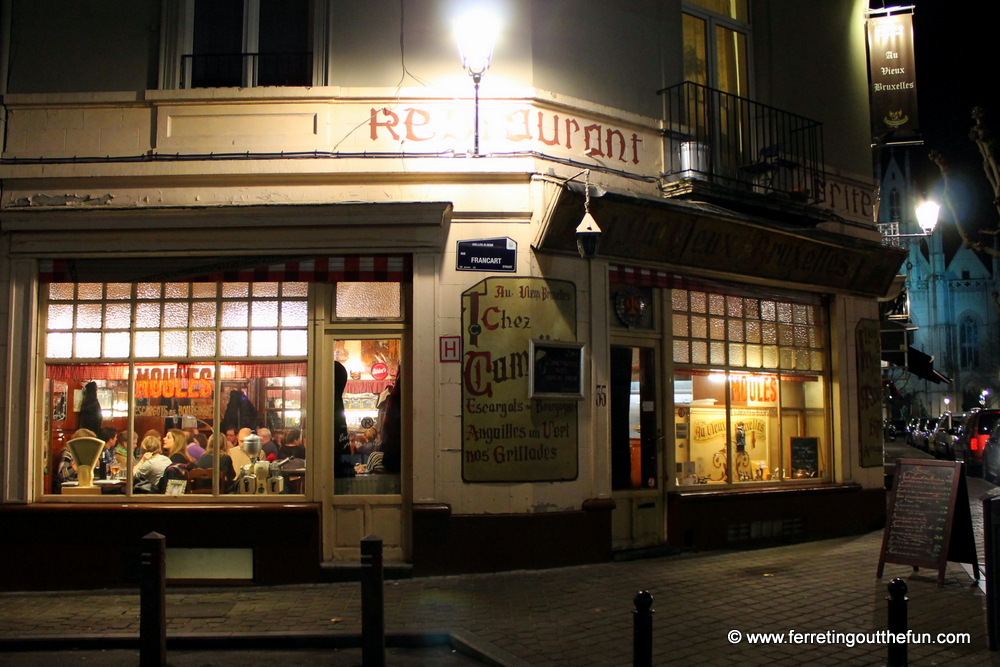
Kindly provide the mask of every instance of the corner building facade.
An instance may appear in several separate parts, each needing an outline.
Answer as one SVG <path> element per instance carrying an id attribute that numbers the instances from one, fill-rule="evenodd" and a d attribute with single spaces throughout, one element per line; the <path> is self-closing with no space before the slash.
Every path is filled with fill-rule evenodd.
<path id="1" fill-rule="evenodd" d="M 739 547 L 869 530 L 885 519 L 880 429 L 871 430 L 868 330 L 903 256 L 878 242 L 869 172 L 862 3 L 768 1 L 496 2 L 500 36 L 478 93 L 457 59 L 450 22 L 466 5 L 446 2 L 237 1 L 155 0 L 83 3 L 68 13 L 45 1 L 4 0 L 2 199 L 3 411 L 0 511 L 12 540 L 1 553 L 4 589 L 102 587 L 136 580 L 140 537 L 154 530 L 168 537 L 168 577 L 175 581 L 283 583 L 317 581 L 358 560 L 360 538 L 374 532 L 384 540 L 387 561 L 427 574 L 557 566 L 607 560 L 620 549 Z M 136 483 L 146 436 L 163 437 L 173 428 L 207 448 L 198 465 L 176 467 L 151 492 Z M 87 425 L 100 437 L 121 433 L 97 459 L 93 486 L 66 442 Z M 266 431 L 281 448 L 267 465 L 225 439 L 243 429 Z M 578 254 L 575 231 L 588 211 L 603 232 L 594 257 Z M 68 559 L 91 564 L 84 580 L 55 563 Z M 12 565 L 27 557 L 50 565 L 28 573 Z"/>

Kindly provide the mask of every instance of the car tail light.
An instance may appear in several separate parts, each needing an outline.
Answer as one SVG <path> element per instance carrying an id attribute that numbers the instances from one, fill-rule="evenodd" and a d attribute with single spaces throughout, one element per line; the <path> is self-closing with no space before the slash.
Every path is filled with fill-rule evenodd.
<path id="1" fill-rule="evenodd" d="M 980 450 L 985 448 L 986 443 L 989 437 L 985 435 L 977 435 L 971 439 L 971 450 L 974 451 Z"/>

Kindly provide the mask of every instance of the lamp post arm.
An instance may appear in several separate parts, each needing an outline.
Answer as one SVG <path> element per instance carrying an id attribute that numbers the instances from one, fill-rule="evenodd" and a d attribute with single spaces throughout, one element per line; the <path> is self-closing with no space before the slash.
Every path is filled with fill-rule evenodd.
<path id="1" fill-rule="evenodd" d="M 474 149 L 473 154 L 476 158 L 480 155 L 479 146 L 479 94 L 480 82 L 482 77 L 482 73 L 473 74 L 475 102 L 474 106 L 475 110 L 474 127 Z"/>

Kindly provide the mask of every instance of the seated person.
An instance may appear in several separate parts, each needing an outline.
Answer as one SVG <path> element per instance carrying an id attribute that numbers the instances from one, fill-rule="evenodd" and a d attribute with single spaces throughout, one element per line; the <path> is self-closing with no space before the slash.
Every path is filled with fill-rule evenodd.
<path id="1" fill-rule="evenodd" d="M 103 476 L 107 478 L 114 463 L 116 463 L 114 451 L 118 433 L 116 428 L 112 426 L 106 425 L 101 427 L 99 438 L 105 441 L 105 445 L 98 460 L 98 466 L 99 470 L 103 471 Z M 95 473 L 99 472 L 95 469 Z"/>
<path id="2" fill-rule="evenodd" d="M 148 436 L 141 443 L 142 454 L 133 473 L 134 485 L 134 491 L 140 493 L 153 493 L 157 487 L 162 476 L 167 467 L 171 465 L 171 460 L 161 452 L 161 444 L 159 439 L 154 436 Z"/>
<path id="3" fill-rule="evenodd" d="M 162 436 L 159 431 L 154 429 L 150 429 L 143 435 L 142 440 L 145 441 L 145 439 L 152 436 L 162 441 Z M 134 451 L 133 455 L 137 461 L 142 455 L 142 449 L 141 444 L 137 444 L 133 441 Z"/>
<path id="4" fill-rule="evenodd" d="M 77 481 L 77 474 L 76 463 L 68 447 L 65 447 L 56 458 L 56 472 L 53 479 L 53 492 L 59 494 L 63 483 Z M 83 428 L 75 431 L 70 440 L 82 437 L 96 437 L 93 431 Z"/>
<path id="5" fill-rule="evenodd" d="M 135 448 L 137 441 L 137 435 L 135 432 L 121 431 L 117 436 L 114 451 L 114 455 L 123 469 L 126 465 L 129 447 Z"/>
<path id="6" fill-rule="evenodd" d="M 197 432 L 188 437 L 188 453 L 196 462 L 205 453 L 207 445 L 207 438 L 204 434 Z"/>
<path id="7" fill-rule="evenodd" d="M 257 434 L 261 437 L 261 444 L 262 458 L 271 461 L 275 460 L 277 458 L 278 446 L 272 438 L 272 434 L 270 430 L 266 428 L 262 428 L 257 430 Z"/>
<path id="8" fill-rule="evenodd" d="M 306 457 L 305 447 L 301 441 L 301 432 L 297 429 L 293 429 L 288 432 L 285 437 L 284 442 L 278 450 L 277 456 L 278 460 L 282 460 L 292 458 L 298 458 L 304 461 Z"/>
<path id="9" fill-rule="evenodd" d="M 368 458 L 367 463 L 363 464 L 359 464 L 355 466 L 355 472 L 362 474 L 369 474 L 379 472 L 384 472 L 383 459 L 383 453 L 379 451 L 372 451 Z"/>
<path id="10" fill-rule="evenodd" d="M 212 469 L 214 465 L 214 454 L 220 441 L 225 442 L 224 438 L 218 434 L 214 434 L 208 439 L 205 452 L 199 459 L 197 463 L 197 468 L 208 469 Z M 225 488 L 235 479 L 236 475 L 232 459 L 228 454 L 222 453 L 220 457 L 220 474 L 223 481 L 222 488 Z"/>
<path id="11" fill-rule="evenodd" d="M 187 437 L 184 432 L 178 429 L 170 429 L 164 437 L 164 449 L 172 463 L 178 463 L 191 466 L 195 465 L 196 461 L 188 452 L 188 442 Z"/>
<path id="12" fill-rule="evenodd" d="M 250 435 L 253 432 L 248 428 L 244 428 L 239 430 L 236 437 L 237 441 L 236 445 L 229 448 L 228 453 L 232 460 L 232 463 L 238 476 L 244 467 L 250 463 L 250 457 L 245 451 L 243 447 L 243 442 L 246 436 Z"/>

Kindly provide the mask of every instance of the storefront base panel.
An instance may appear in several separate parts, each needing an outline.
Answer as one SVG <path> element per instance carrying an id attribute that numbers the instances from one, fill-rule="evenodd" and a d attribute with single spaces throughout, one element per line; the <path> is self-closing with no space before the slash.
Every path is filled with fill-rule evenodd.
<path id="1" fill-rule="evenodd" d="M 453 515 L 447 506 L 413 507 L 413 559 L 414 575 L 419 576 L 559 567 L 609 561 L 612 557 L 611 544 L 611 505 L 603 509 L 531 514 L 472 515 Z"/>
<path id="2" fill-rule="evenodd" d="M 867 489 L 855 484 L 805 488 L 683 493 L 668 493 L 668 543 L 671 547 L 700 549 L 741 548 L 833 537 L 861 533 L 882 528 L 886 519 L 886 495 L 884 489 Z"/>
<path id="3" fill-rule="evenodd" d="M 232 578 L 226 577 L 228 562 L 205 562 L 205 579 L 187 573 L 197 574 L 197 564 L 183 563 L 184 580 L 167 583 L 242 584 L 276 585 L 317 581 L 321 556 L 320 504 L 305 503 L 276 505 L 203 506 L 177 505 L 54 505 L 0 506 L 0 525 L 4 525 L 4 544 L 0 551 L 0 590 L 59 590 L 131 587 L 139 584 L 141 539 L 152 531 L 165 535 L 169 570 L 170 550 L 187 550 L 197 558 L 224 560 L 232 556 Z M 248 578 L 247 557 L 252 558 L 252 578 Z"/>

